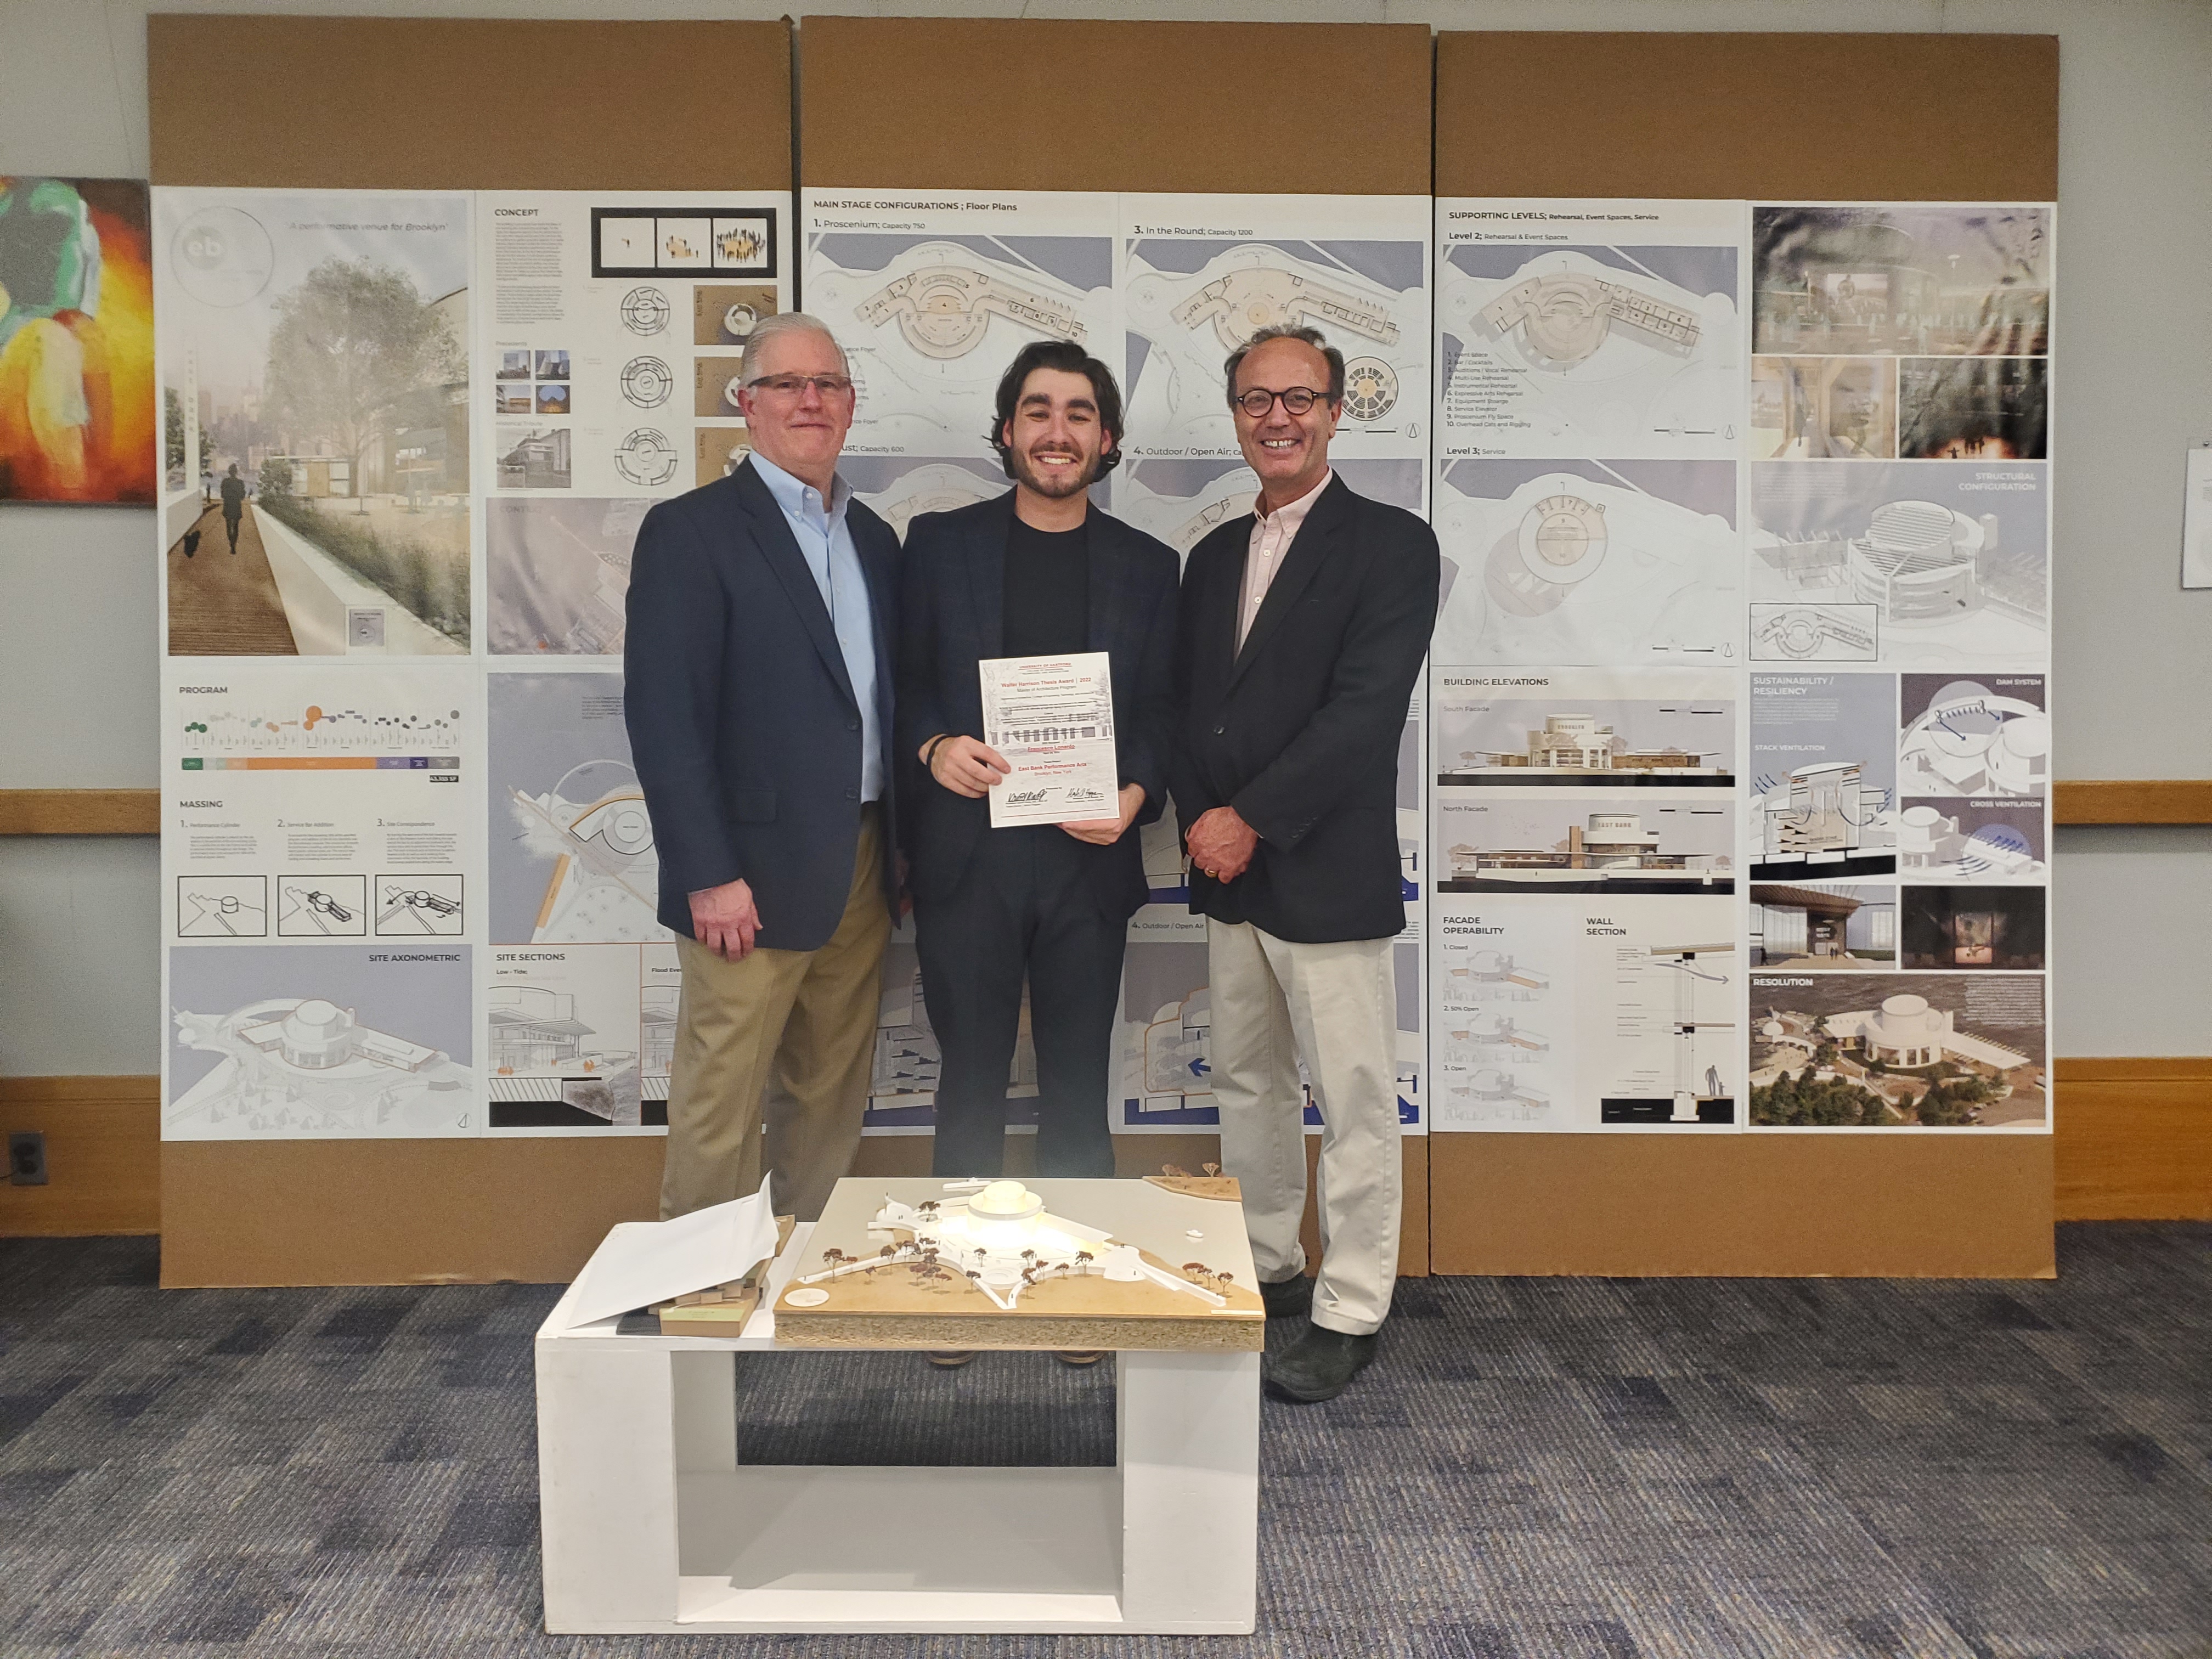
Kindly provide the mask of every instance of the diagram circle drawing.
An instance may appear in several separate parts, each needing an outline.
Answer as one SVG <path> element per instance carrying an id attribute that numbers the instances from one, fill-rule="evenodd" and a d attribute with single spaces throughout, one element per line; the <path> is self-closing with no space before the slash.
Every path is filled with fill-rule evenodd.
<path id="1" fill-rule="evenodd" d="M 614 459 L 618 471 L 632 484 L 650 487 L 664 484 L 675 474 L 678 463 L 678 453 L 667 435 L 657 428 L 641 428 L 629 431 L 616 451 Z"/>
<path id="2" fill-rule="evenodd" d="M 1595 570 L 1604 559 L 1607 542 L 1603 508 L 1575 495 L 1564 494 L 1543 498 L 1527 512 L 1519 527 L 1516 540 L 1522 563 L 1532 574 L 1547 582 L 1562 586 L 1579 582 Z"/>
<path id="3" fill-rule="evenodd" d="M 255 216 L 234 206 L 215 204 L 193 213 L 179 228 L 173 241 L 173 267 L 179 284 L 191 298 L 210 307 L 229 308 L 250 302 L 265 289 L 274 272 L 274 246 L 267 231 Z"/>
<path id="4" fill-rule="evenodd" d="M 675 388 L 675 376 L 668 363 L 657 356 L 641 356 L 629 362 L 621 373 L 620 382 L 624 398 L 634 405 L 646 409 L 655 408 L 666 402 Z"/>
<path id="5" fill-rule="evenodd" d="M 1816 656 L 1826 635 L 1817 614 L 1809 611 L 1794 610 L 1781 613 L 1768 623 L 1765 641 L 1786 658 L 1801 660 Z"/>
<path id="6" fill-rule="evenodd" d="M 667 296 L 658 289 L 647 284 L 629 290 L 619 303 L 619 316 L 626 328 L 641 337 L 650 337 L 663 332 L 670 319 L 671 307 Z"/>
<path id="7" fill-rule="evenodd" d="M 1397 401 L 1399 387 L 1396 374 L 1387 362 L 1374 356 L 1361 356 L 1346 364 L 1344 406 L 1356 421 L 1374 422 L 1389 412 Z"/>
<path id="8" fill-rule="evenodd" d="M 760 319 L 756 307 L 749 303 L 739 302 L 730 305 L 724 313 L 723 324 L 725 331 L 737 340 L 744 341 Z"/>

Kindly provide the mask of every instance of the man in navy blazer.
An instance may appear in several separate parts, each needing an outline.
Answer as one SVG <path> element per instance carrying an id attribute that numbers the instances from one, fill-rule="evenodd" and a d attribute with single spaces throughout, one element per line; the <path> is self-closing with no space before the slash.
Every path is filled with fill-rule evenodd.
<path id="1" fill-rule="evenodd" d="M 659 854 L 659 920 L 677 933 L 683 979 L 672 1075 L 661 1214 L 671 1217 L 755 1192 L 766 1157 L 779 1210 L 813 1218 L 852 1161 L 867 1098 L 884 952 L 898 902 L 893 835 L 892 716 L 896 539 L 835 472 L 856 398 L 842 349 L 818 319 L 789 313 L 758 324 L 749 340 L 741 398 L 753 453 L 726 477 L 653 508 L 637 535 L 628 595 L 625 717 Z"/>
<path id="2" fill-rule="evenodd" d="M 1211 1008 L 1209 1055 L 1225 1172 L 1238 1179 L 1261 1289 L 1271 1316 L 1310 1315 L 1305 1330 L 1262 1364 L 1270 1391 L 1300 1402 L 1334 1398 L 1372 1358 L 1394 1290 L 1402 1201 L 1392 940 L 1406 926 L 1395 818 L 1398 744 L 1438 606 L 1440 559 L 1436 535 L 1413 513 L 1356 495 L 1328 464 L 1346 384 L 1344 357 L 1312 326 L 1279 324 L 1258 331 L 1227 359 L 1224 378 L 1241 448 L 1261 483 L 1254 512 L 1216 527 L 1191 552 L 1182 585 L 1176 666 L 1179 728 L 1172 761 L 1174 797 L 1189 855 L 1191 908 L 1207 917 Z M 1304 1086 L 1322 1115 L 1318 1194 L 1323 1253 L 1316 1281 L 1309 1281 L 1300 1231 L 1307 1191 Z"/>
<path id="3" fill-rule="evenodd" d="M 991 501 L 917 518 L 908 529 L 902 563 L 896 731 L 901 762 L 913 767 L 903 826 L 926 1006 L 941 1050 L 933 1170 L 945 1176 L 996 1176 L 1003 1167 L 1008 1083 L 1026 976 L 1039 1091 L 1036 1170 L 1048 1176 L 1110 1176 L 1115 1172 L 1108 1115 L 1114 1027 L 1127 919 L 1148 896 L 1135 824 L 1157 819 L 1164 806 L 1178 567 L 1173 550 L 1091 506 L 1088 487 L 1118 461 L 1122 406 L 1111 372 L 1070 341 L 1036 341 L 1018 354 L 1000 386 L 993 443 L 1016 488 Z M 992 829 L 988 796 L 1010 768 L 984 741 L 979 664 L 985 659 L 1044 657 L 1103 651 L 1109 657 L 1120 788 L 1116 813 L 1094 821 Z"/>

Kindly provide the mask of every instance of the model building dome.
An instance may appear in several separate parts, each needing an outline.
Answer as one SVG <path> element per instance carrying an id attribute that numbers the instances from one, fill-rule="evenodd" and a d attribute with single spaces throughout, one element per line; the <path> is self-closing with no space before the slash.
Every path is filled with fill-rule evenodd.
<path id="1" fill-rule="evenodd" d="M 342 1009 L 326 1000 L 312 999 L 301 1001 L 281 1023 L 280 1041 L 284 1059 L 294 1066 L 307 1069 L 326 1069 L 343 1064 L 351 1057 L 356 1023 L 351 1011 Z"/>

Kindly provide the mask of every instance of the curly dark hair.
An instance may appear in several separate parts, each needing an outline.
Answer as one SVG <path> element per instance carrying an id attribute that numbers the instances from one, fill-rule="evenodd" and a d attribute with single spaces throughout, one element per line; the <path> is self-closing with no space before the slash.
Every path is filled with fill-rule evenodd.
<path id="1" fill-rule="evenodd" d="M 1101 424 L 1112 444 L 1102 449 L 1097 475 L 1102 477 L 1121 463 L 1123 417 L 1121 394 L 1110 369 L 1073 341 L 1054 339 L 1033 341 L 1017 355 L 1000 381 L 996 393 L 994 425 L 988 438 L 1010 478 L 1017 477 L 1012 454 L 1002 436 L 1013 418 L 1026 380 L 1033 371 L 1042 368 L 1083 374 L 1091 381 Z"/>

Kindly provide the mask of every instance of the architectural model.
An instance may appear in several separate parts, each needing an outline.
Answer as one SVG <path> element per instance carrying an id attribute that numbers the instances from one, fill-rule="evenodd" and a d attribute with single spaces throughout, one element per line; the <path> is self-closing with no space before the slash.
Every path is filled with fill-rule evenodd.
<path id="1" fill-rule="evenodd" d="M 951 1324 L 978 1346 L 1022 1346 L 1092 1321 L 1187 1321 L 1201 1328 L 1192 1337 L 1120 1340 L 1115 1346 L 1257 1346 L 1250 1323 L 1265 1316 L 1243 1254 L 1240 1212 L 1210 1200 L 1235 1198 L 1234 1182 L 1184 1178 L 1157 1182 L 1165 1191 L 1147 1191 L 1146 1182 L 1085 1182 L 1116 1212 L 1171 1218 L 1187 1259 L 1178 1268 L 1121 1235 L 1045 1209 L 1045 1200 L 1018 1180 L 899 1183 L 915 1199 L 886 1195 L 872 1208 L 859 1205 L 859 1191 L 834 1194 L 804 1259 L 776 1304 L 777 1339 L 803 1345 L 866 1329 L 872 1346 L 926 1345 Z M 1237 1261 L 1230 1268 L 1209 1266 L 1208 1255 Z M 1157 1249 L 1164 1227 L 1147 1235 Z"/>

